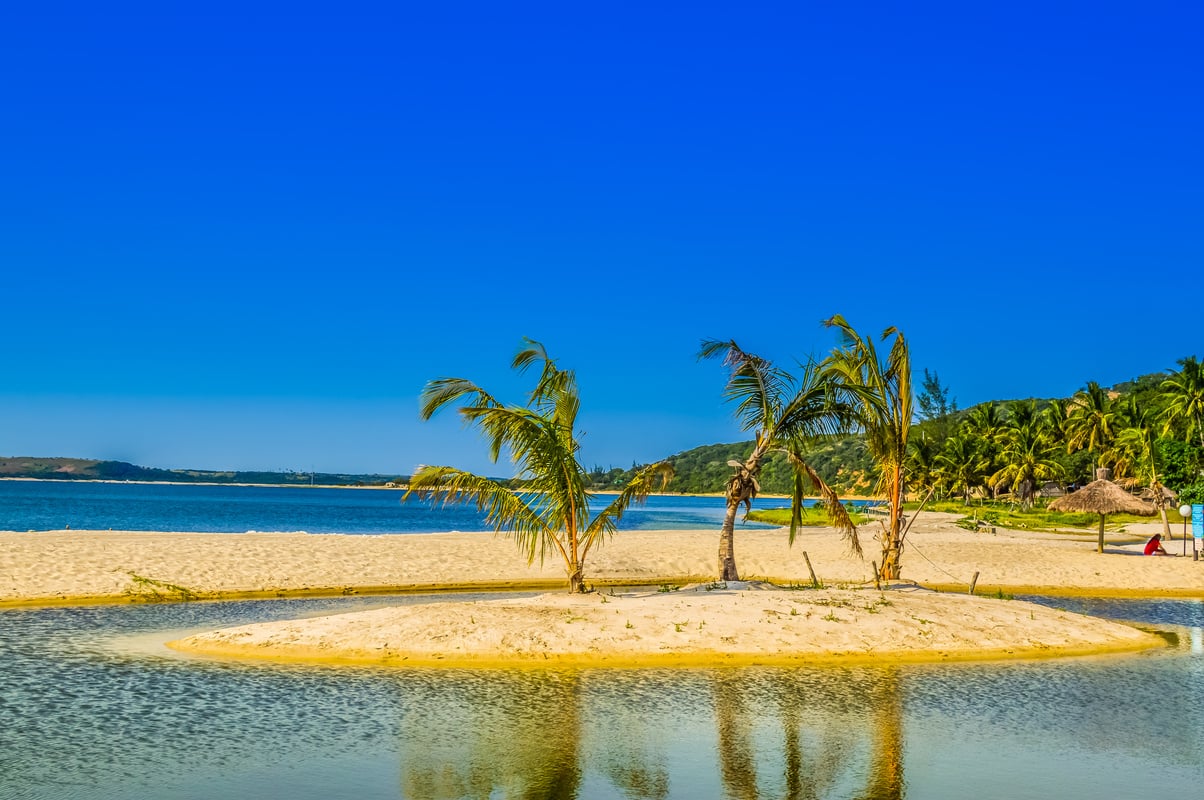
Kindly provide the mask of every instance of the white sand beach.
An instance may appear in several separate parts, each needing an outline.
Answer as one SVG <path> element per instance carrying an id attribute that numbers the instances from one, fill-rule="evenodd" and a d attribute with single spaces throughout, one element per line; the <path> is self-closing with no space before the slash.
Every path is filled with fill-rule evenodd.
<path id="1" fill-rule="evenodd" d="M 528 566 L 511 541 L 491 533 L 453 533 L 380 536 L 288 533 L 212 534 L 66 530 L 42 532 L 0 532 L 0 604 L 42 604 L 64 602 L 122 602 L 155 592 L 154 584 L 138 583 L 130 574 L 181 587 L 200 597 L 361 593 L 452 588 L 558 588 L 566 584 L 562 565 L 557 560 Z M 903 579 L 931 587 L 964 592 L 977 571 L 979 594 L 997 591 L 1055 594 L 1204 597 L 1204 561 L 1192 561 L 1190 540 L 1186 557 L 1145 557 L 1139 552 L 1144 538 L 1161 528 L 1156 522 L 1128 526 L 1128 536 L 1109 535 L 1105 554 L 1096 554 L 1094 531 L 1073 535 L 1004 530 L 971 532 L 956 527 L 954 514 L 922 513 L 909 534 L 903 558 Z M 871 561 L 879 555 L 872 524 L 862 528 L 864 559 L 855 556 L 830 528 L 805 529 L 790 548 L 784 530 L 739 530 L 736 535 L 736 552 L 742 578 L 786 584 L 810 583 L 804 551 L 823 583 L 873 586 Z M 715 576 L 719 531 L 709 529 L 693 531 L 624 531 L 589 554 L 586 579 L 599 586 L 698 582 Z M 1183 551 L 1179 539 L 1165 543 L 1172 554 Z"/>
<path id="2" fill-rule="evenodd" d="M 811 585 L 804 551 L 825 588 L 819 591 L 762 591 L 739 585 L 705 588 L 715 570 L 718 530 L 621 532 L 590 556 L 586 577 L 603 591 L 570 598 L 559 561 L 528 566 L 510 540 L 487 532 L 381 536 L 360 535 L 159 533 L 95 531 L 0 532 L 0 605 L 23 605 L 471 589 L 547 589 L 542 598 L 463 603 L 450 594 L 447 601 L 213 634 L 178 646 L 223 655 L 418 664 L 568 661 L 617 664 L 866 659 L 889 653 L 899 658 L 947 659 L 1046 655 L 1132 649 L 1156 645 L 1158 638 L 1128 627 L 981 594 L 1010 593 L 1204 597 L 1204 564 L 1185 557 L 1142 557 L 1139 545 L 1158 525 L 1129 526 L 1129 536 L 1113 536 L 1105 554 L 1096 554 L 1094 531 L 1074 535 L 1002 530 L 971 532 L 954 526 L 955 514 L 924 513 L 908 535 L 902 584 L 875 590 L 871 562 L 878 552 L 871 525 L 862 530 L 865 558 L 855 557 L 830 528 L 807 529 L 789 548 L 784 530 L 738 530 L 736 547 L 743 578 L 789 586 Z M 614 587 L 660 584 L 676 591 L 631 591 Z M 974 573 L 979 573 L 976 598 L 965 593 Z M 1167 543 L 1172 554 L 1182 547 L 1178 540 Z"/>

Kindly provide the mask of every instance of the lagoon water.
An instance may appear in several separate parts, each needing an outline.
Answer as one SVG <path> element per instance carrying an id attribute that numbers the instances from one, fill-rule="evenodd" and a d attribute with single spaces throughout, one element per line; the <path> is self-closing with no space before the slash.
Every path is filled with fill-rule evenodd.
<path id="1" fill-rule="evenodd" d="M 1031 662 L 830 668 L 429 670 L 235 663 L 186 657 L 162 645 L 189 632 L 251 622 L 438 600 L 434 597 L 407 596 L 0 610 L 0 798 L 7 800 L 221 800 L 247 797 L 296 799 L 606 798 L 1064 798 L 1196 797 L 1204 784 L 1204 601 L 1046 600 L 1054 605 L 1152 626 L 1175 642 L 1166 650 L 1144 654 Z M 64 527 L 164 530 L 307 530 L 373 534 L 481 528 L 466 509 L 434 510 L 399 504 L 399 491 L 0 482 L 0 527 L 22 530 Z M 723 507 L 715 498 L 656 498 L 627 524 L 650 528 L 716 526 Z"/>
<path id="2" fill-rule="evenodd" d="M 191 658 L 166 650 L 161 643 L 185 632 L 233 624 L 431 600 L 413 596 L 105 607 L 0 610 L 0 798 L 96 800 L 235 798 L 633 798 L 1125 798 L 1198 796 L 1204 777 L 1204 605 L 1198 601 L 1080 601 L 1085 610 L 1156 626 L 1177 642 L 1171 649 L 1146 654 L 1033 662 L 883 667 L 600 670 L 424 670 L 231 663 Z"/>
<path id="3" fill-rule="evenodd" d="M 88 481 L 5 481 L 0 481 L 0 530 L 96 529 L 243 533 L 248 531 L 371 534 L 416 533 L 487 530 L 483 515 L 470 505 L 435 507 L 419 501 L 402 502 L 403 490 L 343 488 L 111 483 Z M 644 506 L 633 505 L 620 522 L 620 529 L 680 529 L 718 527 L 723 517 L 724 501 L 716 497 L 652 496 Z M 610 499 L 600 495 L 595 501 L 604 505 Z M 754 523 L 741 523 L 748 527 L 759 527 Z"/>

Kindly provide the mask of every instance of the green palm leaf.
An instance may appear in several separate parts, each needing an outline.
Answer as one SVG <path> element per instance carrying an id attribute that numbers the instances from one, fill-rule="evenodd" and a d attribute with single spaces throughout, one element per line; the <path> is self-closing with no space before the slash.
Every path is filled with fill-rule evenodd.
<path id="1" fill-rule="evenodd" d="M 735 518 L 741 504 L 748 508 L 760 490 L 758 479 L 763 460 L 771 450 L 790 450 L 802 463 L 802 451 L 807 445 L 846 428 L 854 415 L 854 407 L 833 394 L 814 363 L 808 361 L 797 378 L 766 360 L 744 350 L 733 340 L 703 340 L 698 358 L 719 359 L 730 370 L 723 397 L 736 404 L 735 415 L 745 430 L 753 431 L 755 436 L 753 450 L 745 460 L 728 462 L 734 470 L 726 486 L 726 507 L 719 549 L 719 579 L 727 581 L 739 579 L 734 552 Z M 790 543 L 794 540 L 801 511 L 806 479 L 835 496 L 808 466 L 795 468 Z M 835 525 L 846 535 L 851 534 L 854 547 L 859 550 L 855 528 L 838 498 L 835 505 L 824 499 Z"/>
<path id="2" fill-rule="evenodd" d="M 450 467 L 420 467 L 404 497 L 418 496 L 432 502 L 473 501 L 496 530 L 513 538 L 531 563 L 555 551 L 564 561 L 571 591 L 584 591 L 584 560 L 592 546 L 614 531 L 617 520 L 630 503 L 643 501 L 650 489 L 652 476 L 672 471 L 663 463 L 640 472 L 613 503 L 591 522 L 586 489 L 587 472 L 577 459 L 579 445 L 574 428 L 580 404 L 574 372 L 558 368 L 541 343 L 525 338 L 511 365 L 521 373 L 538 364 L 541 372 L 525 406 L 505 406 L 468 379 L 443 378 L 427 383 L 419 404 L 424 420 L 445 406 L 460 403 L 458 410 L 466 424 L 477 428 L 487 441 L 493 462 L 505 451 L 514 463 L 519 491 L 496 481 Z"/>

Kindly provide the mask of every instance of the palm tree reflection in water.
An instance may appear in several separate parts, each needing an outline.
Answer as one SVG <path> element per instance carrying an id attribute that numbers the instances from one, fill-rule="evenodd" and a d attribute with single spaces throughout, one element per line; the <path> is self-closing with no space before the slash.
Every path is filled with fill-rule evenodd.
<path id="1" fill-rule="evenodd" d="M 502 797 L 547 800 L 570 800 L 577 797 L 580 780 L 580 677 L 577 673 L 533 672 L 525 673 L 432 673 L 411 702 L 403 720 L 403 741 L 401 771 L 402 796 L 419 800 Z"/>
<path id="2" fill-rule="evenodd" d="M 738 672 L 717 673 L 714 688 L 720 770 L 726 797 L 741 800 L 784 797 L 793 800 L 814 800 L 832 795 L 835 786 L 854 777 L 858 769 L 856 756 L 862 744 L 856 725 L 842 716 L 868 717 L 872 720 L 873 748 L 865 778 L 865 792 L 855 795 L 863 800 L 901 800 L 904 796 L 903 769 L 902 705 L 895 671 L 880 671 L 870 685 L 858 680 L 845 683 L 800 681 L 787 675 L 771 682 L 762 698 L 750 693 L 745 678 Z M 781 728 L 781 758 L 775 760 L 773 737 L 755 732 L 755 723 L 776 711 Z M 767 766 L 765 778 L 758 779 L 758 761 Z M 780 781 L 770 772 L 782 771 Z"/>
<path id="3" fill-rule="evenodd" d="M 870 696 L 874 725 L 874 750 L 870 763 L 866 791 L 861 797 L 865 800 L 901 800 L 905 795 L 903 767 L 904 750 L 903 733 L 903 710 L 897 670 L 887 668 L 883 671 Z"/>
<path id="4" fill-rule="evenodd" d="M 897 673 L 889 670 L 833 670 L 815 671 L 737 669 L 708 671 L 454 672 L 415 673 L 405 684 L 406 708 L 402 721 L 401 796 L 418 800 L 493 797 L 568 800 L 596 793 L 639 800 L 713 795 L 722 786 L 722 796 L 739 800 L 782 798 L 808 800 L 837 795 L 873 800 L 900 800 L 904 797 L 902 707 Z"/>

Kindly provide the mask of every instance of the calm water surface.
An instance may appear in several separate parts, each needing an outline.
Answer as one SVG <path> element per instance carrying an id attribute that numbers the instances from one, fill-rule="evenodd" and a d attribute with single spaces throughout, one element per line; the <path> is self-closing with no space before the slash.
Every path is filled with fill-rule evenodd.
<path id="1" fill-rule="evenodd" d="M 0 530 L 26 530 L 75 529 L 218 532 L 242 533 L 246 531 L 375 534 L 486 530 L 483 515 L 467 504 L 435 508 L 420 502 L 401 503 L 402 490 L 243 486 L 130 484 L 77 481 L 0 481 Z M 620 522 L 621 529 L 684 529 L 720 526 L 725 508 L 720 497 L 651 497 L 645 505 L 631 507 Z M 611 498 L 600 496 L 597 503 L 604 506 Z M 743 522 L 745 527 L 769 527 Z"/>
<path id="2" fill-rule="evenodd" d="M 1155 626 L 1176 640 L 1168 650 L 1131 656 L 990 664 L 809 669 L 761 668 L 665 670 L 417 670 L 239 664 L 187 658 L 163 649 L 161 642 L 185 632 L 239 623 L 430 600 L 429 597 L 333 599 L 0 611 L 0 796 L 7 799 L 270 798 L 1059 798 L 1199 797 L 1204 779 L 1204 605 L 1197 601 L 1081 601 L 1081 610 Z"/>

